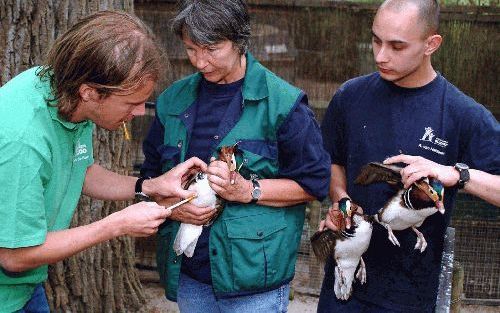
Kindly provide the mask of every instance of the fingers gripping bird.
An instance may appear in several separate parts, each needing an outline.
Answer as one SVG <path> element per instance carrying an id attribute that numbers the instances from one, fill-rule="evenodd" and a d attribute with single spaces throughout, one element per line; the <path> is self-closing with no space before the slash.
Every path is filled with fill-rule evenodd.
<path id="1" fill-rule="evenodd" d="M 444 214 L 443 198 L 444 196 L 444 188 L 439 181 L 427 178 L 424 178 L 411 185 L 408 189 L 404 189 L 401 180 L 400 172 L 402 167 L 394 165 L 387 165 L 375 162 L 372 162 L 363 167 L 358 177 L 356 178 L 355 183 L 365 185 L 377 182 L 386 182 L 398 189 L 398 191 L 373 218 L 388 230 L 388 238 L 394 245 L 401 246 L 392 230 L 403 230 L 411 227 L 417 236 L 417 240 L 415 248 L 422 252 L 426 250 L 427 243 L 423 234 L 417 229 L 424 221 L 427 217 L 437 212 Z"/>
<path id="2" fill-rule="evenodd" d="M 204 226 L 210 226 L 221 213 L 224 207 L 223 199 L 219 197 L 211 187 L 210 187 L 207 174 L 202 172 L 198 172 L 191 177 L 186 184 L 185 189 L 196 192 L 197 196 L 191 203 L 199 207 L 211 207 L 216 209 L 216 213 L 206 225 L 196 225 L 184 223 L 181 223 L 175 239 L 174 241 L 173 248 L 176 254 L 180 255 L 184 253 L 187 257 L 192 257 L 199 237 L 201 234 Z M 226 162 L 230 171 L 230 180 L 233 185 L 236 173 L 236 164 L 235 153 L 237 149 L 237 144 L 230 146 L 222 146 L 219 150 L 219 160 Z"/>
<path id="3" fill-rule="evenodd" d="M 329 229 L 316 232 L 311 238 L 311 243 L 313 251 L 318 259 L 324 262 L 329 255 L 333 255 L 336 264 L 335 269 L 335 278 L 334 291 L 337 298 L 343 300 L 347 300 L 350 296 L 352 292 L 352 285 L 356 269 L 360 265 L 355 277 L 363 284 L 366 282 L 366 269 L 365 264 L 362 258 L 362 254 L 367 250 L 370 242 L 372 231 L 372 219 L 368 216 L 357 212 L 358 206 L 351 202 L 349 198 L 344 198 L 339 201 L 339 209 L 342 213 L 344 219 L 347 217 L 351 219 L 351 228 L 344 231 L 333 231 Z"/>

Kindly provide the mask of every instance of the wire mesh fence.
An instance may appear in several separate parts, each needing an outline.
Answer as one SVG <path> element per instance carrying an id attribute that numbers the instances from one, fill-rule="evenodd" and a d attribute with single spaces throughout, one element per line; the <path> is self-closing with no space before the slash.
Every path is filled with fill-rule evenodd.
<path id="1" fill-rule="evenodd" d="M 472 299 L 482 299 L 490 301 L 496 300 L 500 305 L 500 271 L 499 267 L 500 251 L 498 240 L 500 233 L 500 223 L 489 221 L 474 221 L 456 220 L 453 222 L 457 230 L 457 258 L 464 267 L 465 276 L 464 291 L 467 298 Z"/>
<path id="2" fill-rule="evenodd" d="M 465 297 L 472 301 L 488 302 L 493 303 L 500 304 L 500 229 L 499 208 L 495 207 L 469 195 L 464 194 L 460 194 L 457 203 L 451 224 L 456 230 L 456 258 L 461 263 L 464 268 L 464 289 Z"/>

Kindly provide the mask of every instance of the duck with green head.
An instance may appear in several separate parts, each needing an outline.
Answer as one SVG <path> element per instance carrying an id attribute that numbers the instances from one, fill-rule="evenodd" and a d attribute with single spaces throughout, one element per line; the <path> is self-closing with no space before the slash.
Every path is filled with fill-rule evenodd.
<path id="1" fill-rule="evenodd" d="M 392 230 L 403 230 L 411 227 L 417 236 L 417 241 L 414 248 L 421 252 L 425 251 L 427 244 L 424 235 L 416 228 L 422 225 L 425 219 L 439 211 L 443 215 L 445 212 L 443 203 L 444 195 L 444 187 L 439 181 L 425 177 L 411 185 L 408 189 L 404 189 L 401 180 L 400 172 L 403 167 L 392 165 L 387 165 L 375 162 L 372 162 L 363 167 L 355 182 L 359 184 L 365 185 L 377 182 L 386 182 L 398 189 L 397 193 L 391 198 L 386 203 L 373 218 L 388 230 L 388 238 L 394 245 L 401 246 Z"/>

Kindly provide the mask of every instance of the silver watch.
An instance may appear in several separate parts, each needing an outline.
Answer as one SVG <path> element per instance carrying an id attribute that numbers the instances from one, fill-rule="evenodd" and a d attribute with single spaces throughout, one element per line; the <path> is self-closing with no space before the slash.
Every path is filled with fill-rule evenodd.
<path id="1" fill-rule="evenodd" d="M 257 179 L 258 178 L 252 178 L 251 181 L 253 185 L 253 188 L 251 193 L 252 199 L 250 202 L 251 203 L 256 203 L 259 199 L 261 195 L 261 190 L 260 185 Z"/>

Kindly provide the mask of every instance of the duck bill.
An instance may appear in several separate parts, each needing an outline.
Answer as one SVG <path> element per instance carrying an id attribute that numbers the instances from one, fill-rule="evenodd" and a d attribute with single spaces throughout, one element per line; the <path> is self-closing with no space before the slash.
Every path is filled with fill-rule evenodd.
<path id="1" fill-rule="evenodd" d="M 445 212 L 444 204 L 443 202 L 438 200 L 439 201 L 434 202 L 436 203 L 436 207 L 441 214 L 444 214 Z"/>
<path id="2" fill-rule="evenodd" d="M 231 185 L 235 184 L 236 174 L 236 161 L 234 153 L 231 155 L 231 159 L 226 161 L 228 165 L 230 172 L 230 183 Z"/>
<path id="3" fill-rule="evenodd" d="M 444 214 L 445 212 L 444 204 L 443 203 L 442 198 L 434 188 L 426 182 L 425 181 L 421 181 L 419 182 L 415 182 L 414 185 L 415 185 L 427 195 L 435 204 L 435 206 L 441 214 Z"/>

